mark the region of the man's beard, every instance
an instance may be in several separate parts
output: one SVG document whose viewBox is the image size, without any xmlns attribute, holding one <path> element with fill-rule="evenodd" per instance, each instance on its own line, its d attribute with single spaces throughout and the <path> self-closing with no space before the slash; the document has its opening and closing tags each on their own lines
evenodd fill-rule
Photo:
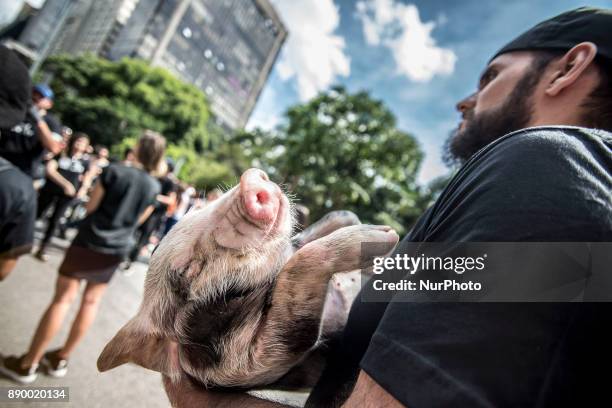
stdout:
<svg viewBox="0 0 612 408">
<path fill-rule="evenodd" d="M 472 110 L 465 113 L 464 128 L 453 131 L 445 143 L 443 159 L 447 165 L 452 166 L 465 163 L 471 156 L 486 145 L 509 133 L 526 127 L 531 119 L 533 108 L 533 102 L 531 98 L 534 90 L 540 78 L 539 72 L 528 71 L 507 98 L 501 107 L 481 113 L 476 117 Z"/>
</svg>

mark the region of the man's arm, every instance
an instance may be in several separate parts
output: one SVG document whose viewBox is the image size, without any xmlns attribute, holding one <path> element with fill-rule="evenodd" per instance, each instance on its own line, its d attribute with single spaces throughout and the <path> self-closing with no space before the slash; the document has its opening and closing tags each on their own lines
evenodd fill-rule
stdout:
<svg viewBox="0 0 612 408">
<path fill-rule="evenodd" d="M 163 376 L 163 383 L 170 402 L 173 408 L 204 408 L 208 407 L 223 408 L 280 408 L 289 406 L 253 397 L 247 394 L 238 392 L 234 393 L 213 391 L 208 391 L 202 388 L 196 388 L 188 379 L 184 378 L 178 383 L 173 383 L 168 376 Z"/>
<path fill-rule="evenodd" d="M 36 125 L 37 133 L 39 137 L 41 144 L 48 150 L 54 154 L 59 154 L 64 147 L 64 142 L 54 139 L 53 133 L 45 121 L 40 117 L 36 117 Z"/>
<path fill-rule="evenodd" d="M 196 408 L 201 407 L 232 408 L 277 408 L 290 406 L 257 398 L 244 393 L 237 393 L 209 391 L 193 386 L 188 379 L 181 380 L 178 384 L 174 384 L 167 376 L 163 376 L 164 387 L 173 408 Z M 365 372 L 361 371 L 354 389 L 343 407 L 348 408 L 368 408 L 372 407 L 383 408 L 400 408 L 405 406 L 388 393 Z"/>
<path fill-rule="evenodd" d="M 346 408 L 361 407 L 370 408 L 368 407 L 387 408 L 399 408 L 405 406 L 397 400 L 368 375 L 367 373 L 361 370 L 357 382 L 353 391 L 343 406 Z"/>
</svg>

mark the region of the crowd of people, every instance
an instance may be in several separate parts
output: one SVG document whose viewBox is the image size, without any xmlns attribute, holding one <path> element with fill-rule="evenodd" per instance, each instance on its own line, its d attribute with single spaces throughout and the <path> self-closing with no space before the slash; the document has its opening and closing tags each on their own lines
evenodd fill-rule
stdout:
<svg viewBox="0 0 612 408">
<path fill-rule="evenodd" d="M 0 207 L 0 278 L 5 279 L 14 267 L 19 256 L 32 252 L 39 261 L 46 262 L 49 258 L 49 248 L 54 235 L 66 238 L 68 229 L 75 228 L 76 232 L 60 266 L 54 297 L 41 318 L 28 352 L 20 357 L 5 357 L 0 370 L 19 382 L 32 382 L 36 377 L 40 363 L 45 364 L 48 374 L 59 377 L 65 375 L 69 356 L 93 322 L 100 299 L 116 270 L 128 271 L 141 254 L 145 255 L 190 209 L 200 207 L 219 196 L 219 190 L 209 191 L 207 195 L 180 181 L 174 174 L 174 162 L 165 156 L 166 139 L 153 131 L 145 131 L 136 144 L 125 152 L 122 161 L 109 157 L 109 149 L 102 145 L 93 145 L 87 134 L 62 125 L 53 113 L 54 93 L 47 84 L 38 84 L 32 87 L 26 66 L 14 52 L 5 47 L 0 47 Z M 81 280 L 87 281 L 79 309 L 64 347 L 47 352 L 46 347 L 62 324 L 67 310 L 78 294 Z M 43 228 L 43 235 L 34 251 L 34 236 L 37 219 Z"/>
</svg>

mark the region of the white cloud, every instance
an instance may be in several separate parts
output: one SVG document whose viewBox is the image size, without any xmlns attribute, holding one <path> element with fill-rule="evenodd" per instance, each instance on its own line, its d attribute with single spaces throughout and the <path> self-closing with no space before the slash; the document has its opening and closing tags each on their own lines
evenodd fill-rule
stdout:
<svg viewBox="0 0 612 408">
<path fill-rule="evenodd" d="M 333 34 L 339 24 L 340 17 L 339 12 L 332 0 L 274 0 L 273 2 L 282 19 L 288 28 L 289 34 L 277 66 L 280 78 L 285 81 L 292 78 L 296 78 L 298 94 L 301 100 L 307 100 L 328 87 L 335 81 L 337 76 L 348 76 L 350 72 L 350 58 L 344 53 L 345 41 L 341 36 Z"/>
<path fill-rule="evenodd" d="M 454 51 L 437 46 L 431 34 L 436 25 L 444 23 L 444 15 L 437 22 L 421 22 L 418 9 L 415 5 L 401 3 L 395 0 L 372 0 L 357 2 L 357 17 L 362 21 L 365 40 L 370 45 L 376 46 L 383 45 L 391 51 L 395 61 L 397 72 L 416 82 L 425 82 L 430 80 L 436 75 L 447 75 L 453 73 L 456 57 Z"/>
</svg>

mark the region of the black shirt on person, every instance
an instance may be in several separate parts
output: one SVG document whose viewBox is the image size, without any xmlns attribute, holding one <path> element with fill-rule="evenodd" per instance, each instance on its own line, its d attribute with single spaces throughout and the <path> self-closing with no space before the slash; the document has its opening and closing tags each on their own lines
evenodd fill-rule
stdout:
<svg viewBox="0 0 612 408">
<path fill-rule="evenodd" d="M 59 135 L 61 135 L 62 125 L 58 118 L 54 115 L 50 113 L 46 113 L 42 118 L 46 123 L 51 131 Z"/>
<path fill-rule="evenodd" d="M 28 176 L 33 177 L 38 167 L 41 165 L 45 149 L 41 142 L 37 133 L 35 120 L 28 116 L 24 121 L 16 125 L 10 129 L 0 129 L 0 155 L 13 164 Z"/>
<path fill-rule="evenodd" d="M 33 242 L 36 211 L 36 194 L 31 179 L 8 161 L 0 157 L 0 203 L 0 257 L 15 257 L 29 252 Z"/>
<path fill-rule="evenodd" d="M 166 196 L 173 192 L 175 192 L 177 187 L 173 180 L 169 176 L 165 176 L 158 179 L 161 187 L 161 190 L 160 194 Z M 157 215 L 162 215 L 167 211 L 168 205 L 160 202 L 156 202 L 154 213 Z"/>
<path fill-rule="evenodd" d="M 72 245 L 84 247 L 102 253 L 116 255 L 124 255 L 133 247 L 133 236 L 140 216 L 148 206 L 153 205 L 160 190 L 159 182 L 140 168 L 114 163 L 104 169 L 98 180 L 103 186 L 105 193 L 99 207 L 83 221 Z"/>
<path fill-rule="evenodd" d="M 82 157 L 58 157 L 55 159 L 58 165 L 57 170 L 60 175 L 73 185 L 76 191 L 78 191 L 82 183 L 82 177 L 89 170 L 90 162 L 85 157 L 81 156 Z M 52 180 L 48 180 L 48 181 L 43 188 L 56 195 L 63 195 L 63 188 L 57 184 Z"/>
<path fill-rule="evenodd" d="M 422 303 L 398 302 L 384 303 L 364 302 L 358 297 L 353 305 L 343 336 L 331 349 L 327 367 L 311 394 L 306 407 L 338 407 L 351 392 L 360 368 L 408 408 L 433 407 L 542 407 L 599 405 L 608 398 L 607 372 L 612 364 L 612 310 L 608 303 Z M 422 216 L 404 241 L 423 242 L 612 242 L 612 133 L 569 127 L 542 127 L 523 130 L 504 136 L 476 153 L 455 175 L 434 205 Z"/>
</svg>

